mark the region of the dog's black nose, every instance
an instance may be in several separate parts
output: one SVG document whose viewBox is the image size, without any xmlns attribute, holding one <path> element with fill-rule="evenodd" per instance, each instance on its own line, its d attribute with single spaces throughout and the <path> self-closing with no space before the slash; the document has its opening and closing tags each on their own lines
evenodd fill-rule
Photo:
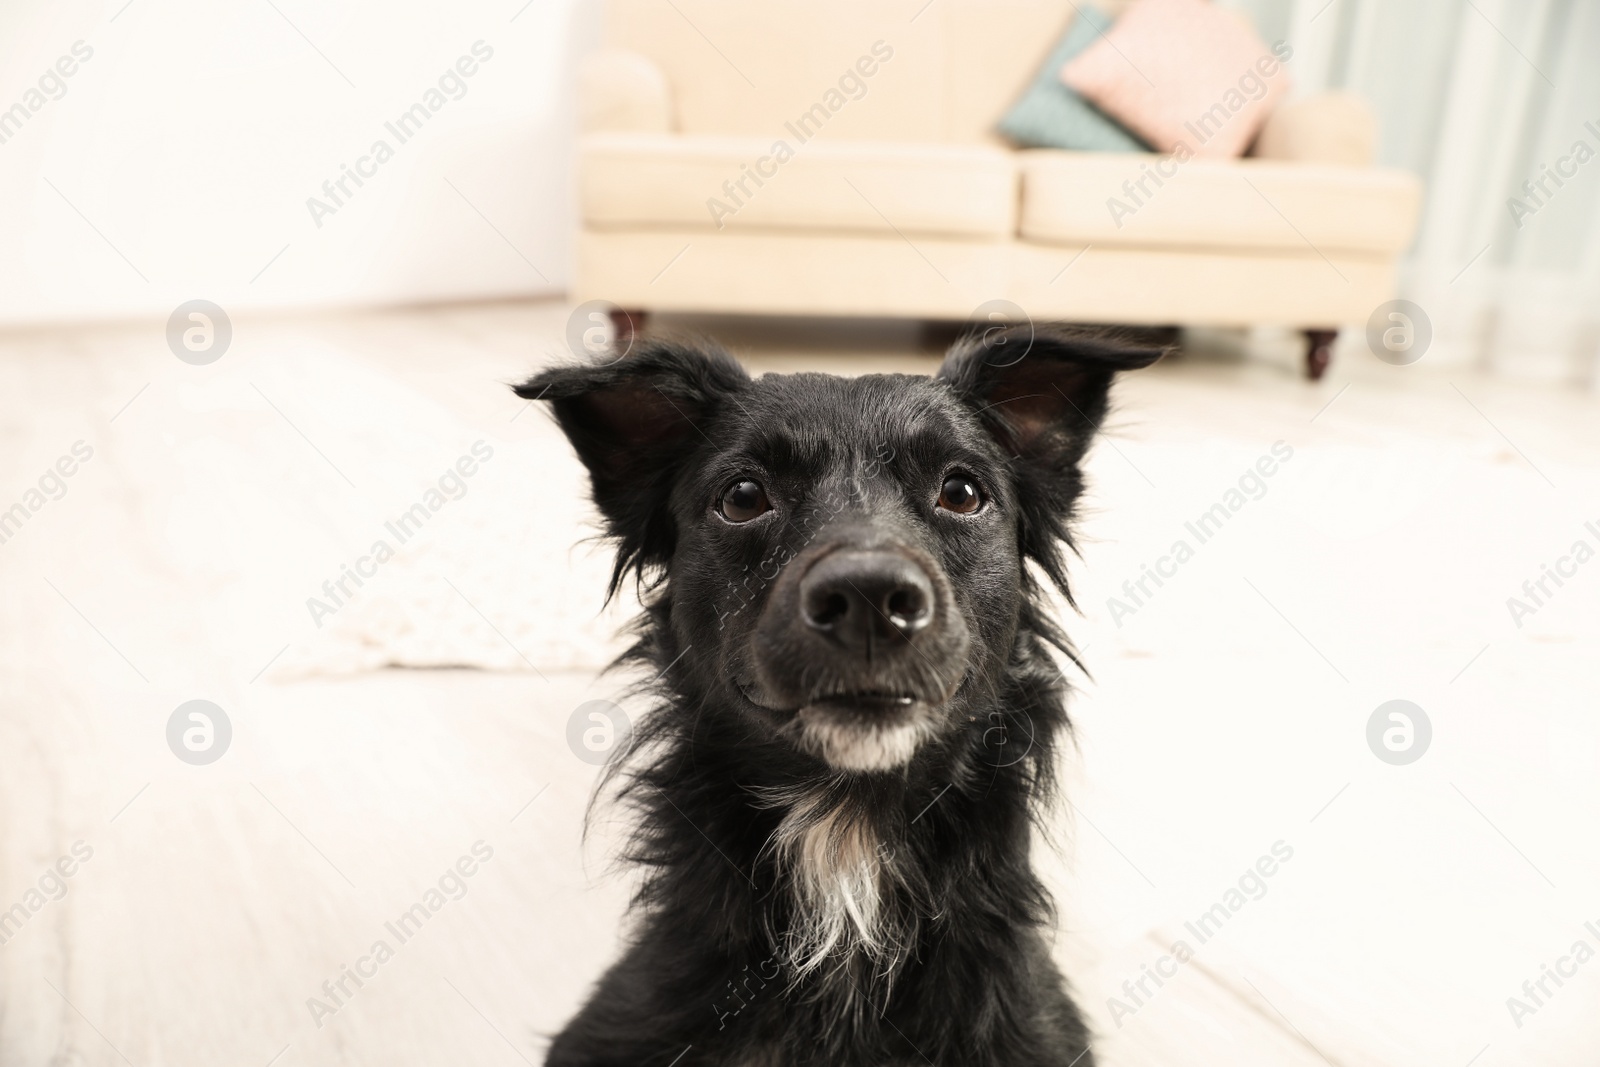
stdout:
<svg viewBox="0 0 1600 1067">
<path fill-rule="evenodd" d="M 800 582 L 800 609 L 805 623 L 846 648 L 870 651 L 875 641 L 909 639 L 930 625 L 934 612 L 933 584 L 921 567 L 906 557 L 890 551 L 838 551 L 825 557 L 809 569 Z"/>
</svg>

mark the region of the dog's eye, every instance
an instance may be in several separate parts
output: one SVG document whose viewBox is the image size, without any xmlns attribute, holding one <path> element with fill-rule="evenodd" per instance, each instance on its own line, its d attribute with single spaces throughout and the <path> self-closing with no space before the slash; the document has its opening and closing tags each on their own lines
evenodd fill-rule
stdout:
<svg viewBox="0 0 1600 1067">
<path fill-rule="evenodd" d="M 724 492 L 720 501 L 720 510 L 722 515 L 731 522 L 740 523 L 748 522 L 771 510 L 771 505 L 763 488 L 759 483 L 746 479 L 742 479 L 730 485 Z"/>
<path fill-rule="evenodd" d="M 937 503 L 939 507 L 957 514 L 970 514 L 975 512 L 982 506 L 983 498 L 975 482 L 965 475 L 953 475 L 945 480 Z"/>
</svg>

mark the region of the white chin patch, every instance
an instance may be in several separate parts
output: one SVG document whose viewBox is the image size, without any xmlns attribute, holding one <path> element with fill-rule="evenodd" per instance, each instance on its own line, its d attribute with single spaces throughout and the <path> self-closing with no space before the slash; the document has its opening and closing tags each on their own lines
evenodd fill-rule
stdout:
<svg viewBox="0 0 1600 1067">
<path fill-rule="evenodd" d="M 881 838 L 868 811 L 842 803 L 847 794 L 837 787 L 842 777 L 836 775 L 756 792 L 764 807 L 786 810 L 769 844 L 786 874 L 787 887 L 795 906 L 789 927 L 780 934 L 785 953 L 794 969 L 796 981 L 817 972 L 830 982 L 844 974 L 848 996 L 861 995 L 844 965 L 861 956 L 870 961 L 874 975 L 890 979 L 907 956 L 916 936 L 916 916 L 904 909 L 905 884 L 897 862 L 894 842 Z"/>
<path fill-rule="evenodd" d="M 823 709 L 805 708 L 796 717 L 801 744 L 837 769 L 851 771 L 881 771 L 902 767 L 910 761 L 917 747 L 927 736 L 927 725 L 922 718 L 883 725 L 844 721 Z"/>
</svg>

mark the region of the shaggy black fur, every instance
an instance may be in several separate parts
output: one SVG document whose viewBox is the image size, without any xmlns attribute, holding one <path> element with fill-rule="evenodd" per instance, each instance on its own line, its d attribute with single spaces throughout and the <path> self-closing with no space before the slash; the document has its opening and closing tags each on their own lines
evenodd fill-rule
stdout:
<svg viewBox="0 0 1600 1067">
<path fill-rule="evenodd" d="M 644 867 L 629 947 L 549 1050 L 551 1067 L 779 1067 L 908 1064 L 1089 1067 L 1088 1033 L 1048 952 L 1051 900 L 1029 864 L 1032 823 L 1052 798 L 1052 765 L 1068 726 L 1063 685 L 1048 648 L 1074 653 L 1042 602 L 1044 581 L 1067 593 L 1064 555 L 1082 480 L 1078 464 L 1104 416 L 1113 373 L 1151 364 L 1163 351 L 1126 334 L 1017 327 L 966 339 L 952 349 L 937 376 L 748 375 L 722 351 L 649 341 L 614 363 L 550 368 L 515 390 L 548 403 L 592 475 L 594 497 L 618 549 L 612 587 L 635 575 L 647 606 L 629 659 L 660 675 L 626 754 L 611 770 L 639 820 L 629 857 Z M 910 563 L 928 574 L 935 623 L 912 637 L 852 658 L 796 622 L 798 588 L 816 561 L 860 548 Z M 841 767 L 802 733 L 799 720 L 815 713 L 851 745 L 882 721 L 914 731 L 914 750 L 867 770 Z M 719 504 L 729 486 L 747 479 L 761 484 L 772 509 L 749 522 L 729 522 Z M 976 484 L 984 504 L 969 515 L 937 505 L 952 475 Z"/>
</svg>

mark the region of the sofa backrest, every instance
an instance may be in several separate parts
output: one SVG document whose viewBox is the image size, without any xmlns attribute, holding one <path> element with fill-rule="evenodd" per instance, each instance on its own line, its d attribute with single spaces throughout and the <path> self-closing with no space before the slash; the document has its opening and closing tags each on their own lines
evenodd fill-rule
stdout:
<svg viewBox="0 0 1600 1067">
<path fill-rule="evenodd" d="M 1073 0 L 610 0 L 607 9 L 607 44 L 644 54 L 662 68 L 670 85 L 676 130 L 681 133 L 811 138 L 971 142 L 991 141 L 995 122 L 1021 93 L 1074 14 Z"/>
</svg>

